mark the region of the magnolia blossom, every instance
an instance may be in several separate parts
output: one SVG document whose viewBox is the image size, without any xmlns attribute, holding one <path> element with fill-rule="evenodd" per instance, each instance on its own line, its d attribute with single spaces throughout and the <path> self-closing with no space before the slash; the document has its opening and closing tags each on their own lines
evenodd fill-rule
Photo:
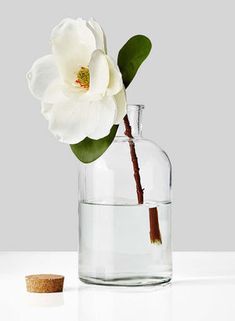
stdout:
<svg viewBox="0 0 235 321">
<path fill-rule="evenodd" d="M 74 144 L 82 141 L 85 137 L 89 137 L 93 139 L 98 139 L 108 135 L 113 124 L 119 124 L 126 113 L 126 97 L 121 74 L 115 62 L 107 55 L 105 37 L 101 28 L 97 22 L 92 19 L 88 21 L 80 19 L 74 20 L 69 18 L 64 20 L 53 29 L 51 37 L 52 51 L 52 55 L 47 55 L 37 60 L 33 65 L 27 76 L 29 87 L 33 95 L 41 101 L 41 109 L 42 113 L 49 123 L 49 130 L 62 142 L 70 144 Z"/>
</svg>

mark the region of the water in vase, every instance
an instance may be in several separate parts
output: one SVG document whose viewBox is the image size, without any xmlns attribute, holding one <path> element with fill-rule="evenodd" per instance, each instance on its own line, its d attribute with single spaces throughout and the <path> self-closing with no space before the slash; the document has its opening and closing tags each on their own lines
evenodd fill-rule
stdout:
<svg viewBox="0 0 235 321">
<path fill-rule="evenodd" d="M 149 205 L 114 205 L 92 204 L 81 202 L 79 208 L 79 269 L 80 277 L 83 281 L 119 285 L 137 285 L 168 282 L 171 277 L 171 240 L 170 236 L 171 222 L 171 203 L 157 203 Z M 151 243 L 150 239 L 149 212 L 149 207 L 157 207 L 161 236 L 162 240 L 162 244 Z"/>
</svg>

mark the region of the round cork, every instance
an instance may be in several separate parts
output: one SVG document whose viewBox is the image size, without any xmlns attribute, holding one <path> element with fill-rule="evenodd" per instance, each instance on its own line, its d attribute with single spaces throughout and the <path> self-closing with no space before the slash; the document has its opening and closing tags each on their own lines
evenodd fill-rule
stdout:
<svg viewBox="0 0 235 321">
<path fill-rule="evenodd" d="M 47 274 L 40 274 L 36 275 L 29 275 L 25 277 L 26 281 L 26 287 L 28 292 L 42 293 L 46 293 L 61 292 L 63 291 L 64 278 L 65 277 L 61 275 Z"/>
</svg>

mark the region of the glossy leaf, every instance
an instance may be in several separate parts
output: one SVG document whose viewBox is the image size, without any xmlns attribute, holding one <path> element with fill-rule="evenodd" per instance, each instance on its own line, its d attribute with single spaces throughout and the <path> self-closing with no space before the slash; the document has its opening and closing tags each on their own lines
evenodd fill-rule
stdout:
<svg viewBox="0 0 235 321">
<path fill-rule="evenodd" d="M 129 39 L 124 46 L 120 49 L 118 57 L 118 65 L 120 70 L 122 74 L 123 82 L 125 86 L 125 88 L 127 88 L 133 79 L 136 74 L 136 73 L 140 66 L 150 53 L 152 47 L 151 42 L 146 36 L 142 35 L 136 35 Z"/>
<path fill-rule="evenodd" d="M 77 144 L 70 145 L 72 150 L 75 155 L 81 162 L 86 163 L 90 163 L 94 161 L 100 157 L 107 149 L 113 141 L 115 137 L 118 127 L 118 125 L 114 125 L 111 129 L 110 134 L 100 139 L 96 140 L 91 139 L 87 137 L 84 140 Z"/>
</svg>

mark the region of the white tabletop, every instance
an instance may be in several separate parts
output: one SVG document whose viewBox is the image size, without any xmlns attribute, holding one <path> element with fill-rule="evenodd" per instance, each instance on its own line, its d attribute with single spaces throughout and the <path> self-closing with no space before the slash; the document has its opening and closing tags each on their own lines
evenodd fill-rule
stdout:
<svg viewBox="0 0 235 321">
<path fill-rule="evenodd" d="M 77 252 L 0 252 L 0 320 L 7 321 L 48 321 L 158 321 L 197 321 L 206 320 L 235 321 L 235 253 L 229 252 L 177 252 L 173 254 L 174 270 L 174 277 L 171 285 L 164 286 L 129 288 L 121 288 L 85 285 L 78 281 L 77 274 Z M 36 274 L 39 273 L 56 273 L 65 275 L 65 287 L 63 293 L 49 294 L 31 294 L 26 292 L 24 276 L 28 274 Z"/>
</svg>

